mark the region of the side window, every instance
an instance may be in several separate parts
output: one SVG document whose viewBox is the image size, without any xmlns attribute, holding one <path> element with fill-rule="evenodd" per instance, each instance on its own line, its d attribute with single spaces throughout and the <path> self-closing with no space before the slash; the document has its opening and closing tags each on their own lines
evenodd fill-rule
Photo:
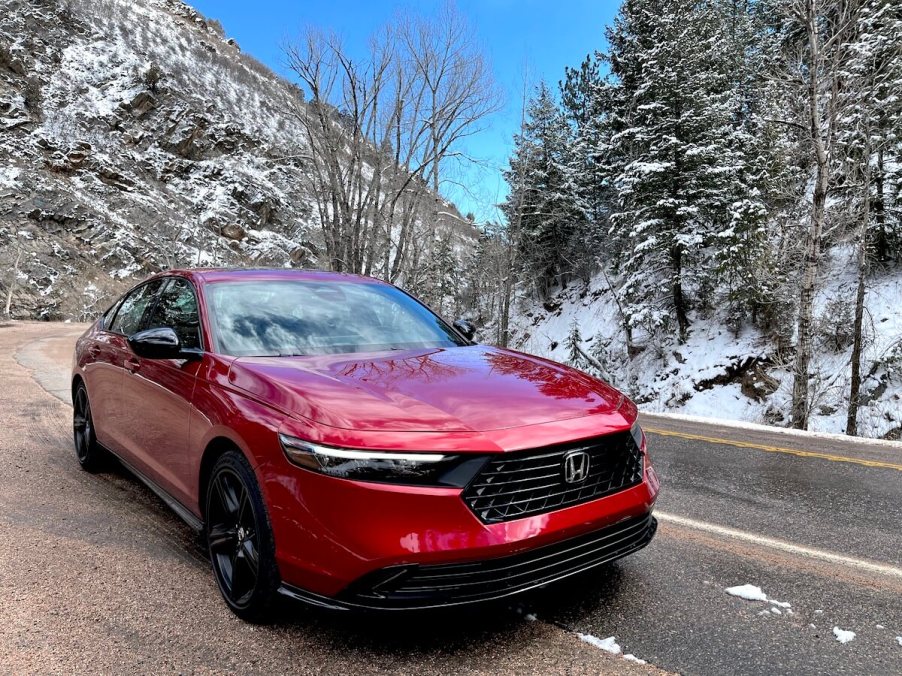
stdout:
<svg viewBox="0 0 902 676">
<path fill-rule="evenodd" d="M 163 292 L 155 308 L 147 328 L 168 327 L 174 329 L 179 338 L 181 345 L 187 348 L 199 348 L 201 344 L 197 301 L 191 284 L 183 279 L 175 278 Z"/>
<path fill-rule="evenodd" d="M 120 298 L 113 303 L 113 304 L 101 317 L 100 327 L 105 330 L 110 330 L 110 325 L 121 303 L 122 299 Z"/>
<path fill-rule="evenodd" d="M 162 280 L 154 280 L 132 291 L 122 302 L 110 327 L 111 331 L 129 336 L 135 333 L 140 329 L 142 320 L 146 310 L 160 287 Z"/>
</svg>

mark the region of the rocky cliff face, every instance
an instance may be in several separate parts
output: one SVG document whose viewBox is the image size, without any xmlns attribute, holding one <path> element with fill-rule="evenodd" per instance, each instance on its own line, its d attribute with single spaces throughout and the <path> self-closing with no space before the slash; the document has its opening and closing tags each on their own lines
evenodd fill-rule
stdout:
<svg viewBox="0 0 902 676">
<path fill-rule="evenodd" d="M 244 53 L 218 27 L 178 0 L 0 0 L 0 290 L 14 317 L 85 319 L 136 278 L 166 267 L 197 265 L 317 265 L 318 229 L 310 196 L 306 192 L 303 132 L 292 112 L 303 104 L 301 91 Z"/>
</svg>

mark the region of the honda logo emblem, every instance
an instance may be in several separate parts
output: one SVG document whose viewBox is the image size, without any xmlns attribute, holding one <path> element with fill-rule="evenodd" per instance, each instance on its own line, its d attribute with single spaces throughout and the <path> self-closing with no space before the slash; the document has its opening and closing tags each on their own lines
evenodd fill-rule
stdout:
<svg viewBox="0 0 902 676">
<path fill-rule="evenodd" d="M 565 456 L 563 460 L 563 468 L 564 478 L 567 483 L 578 483 L 584 481 L 588 476 L 590 464 L 590 457 L 588 453 L 584 451 L 573 451 Z"/>
</svg>

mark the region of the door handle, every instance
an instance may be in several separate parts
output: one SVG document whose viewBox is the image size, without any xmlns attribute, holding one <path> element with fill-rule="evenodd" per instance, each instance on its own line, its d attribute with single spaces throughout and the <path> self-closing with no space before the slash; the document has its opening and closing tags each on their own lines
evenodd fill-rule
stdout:
<svg viewBox="0 0 902 676">
<path fill-rule="evenodd" d="M 130 357 L 126 359 L 125 366 L 129 372 L 134 373 L 140 368 L 140 360 L 134 357 Z"/>
</svg>

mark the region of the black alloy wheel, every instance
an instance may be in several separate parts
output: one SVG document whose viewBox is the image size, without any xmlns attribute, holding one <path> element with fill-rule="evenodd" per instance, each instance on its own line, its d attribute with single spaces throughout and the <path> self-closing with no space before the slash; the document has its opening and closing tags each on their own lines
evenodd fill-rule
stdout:
<svg viewBox="0 0 902 676">
<path fill-rule="evenodd" d="M 263 500 L 252 470 L 242 454 L 236 451 L 229 451 L 219 458 L 211 474 L 206 493 L 205 529 L 209 552 L 215 576 L 222 596 L 233 612 L 244 620 L 255 622 L 262 621 L 274 598 L 279 582 L 275 561 L 272 534 Z"/>
<path fill-rule="evenodd" d="M 104 457 L 104 452 L 97 442 L 94 430 L 94 425 L 89 401 L 86 388 L 83 383 L 79 383 L 75 391 L 73 399 L 73 432 L 76 455 L 81 468 L 92 473 L 102 468 Z"/>
</svg>

